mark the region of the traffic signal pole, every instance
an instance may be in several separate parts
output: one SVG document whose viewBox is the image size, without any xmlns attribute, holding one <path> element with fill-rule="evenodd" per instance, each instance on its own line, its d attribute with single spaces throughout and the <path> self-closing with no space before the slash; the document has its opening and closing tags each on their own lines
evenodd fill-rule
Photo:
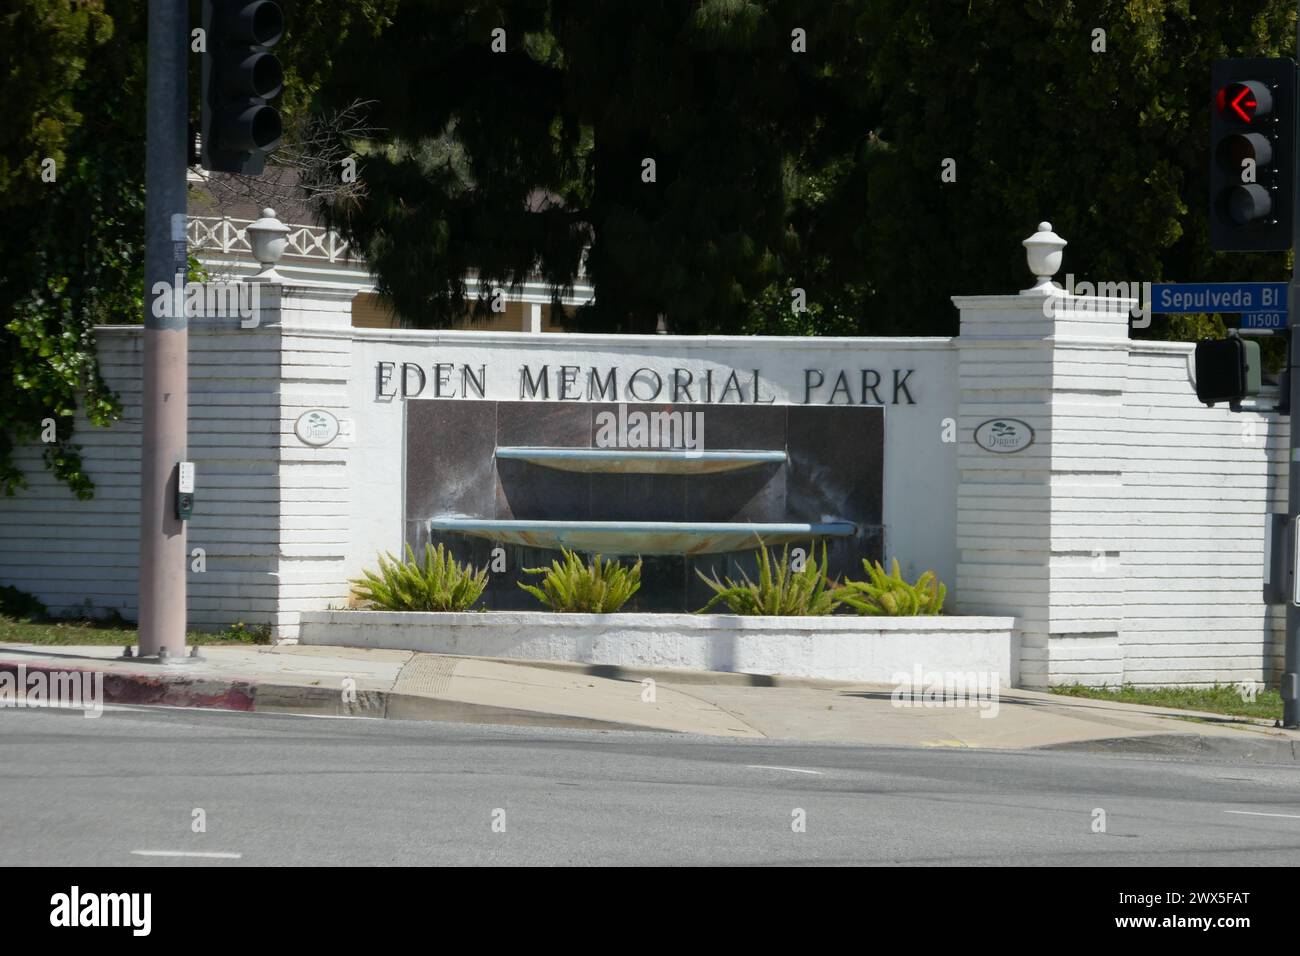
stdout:
<svg viewBox="0 0 1300 956">
<path fill-rule="evenodd" d="M 187 87 L 188 3 L 172 0 L 149 0 L 146 153 L 146 235 L 143 358 L 142 455 L 140 477 L 139 656 L 184 660 L 186 640 L 186 530 L 176 511 L 178 464 L 186 458 L 188 395 L 188 335 L 183 296 L 187 268 L 186 215 L 188 108 Z M 159 303 L 159 282 L 168 288 Z"/>
<path fill-rule="evenodd" d="M 1292 247 L 1293 264 L 1287 307 L 1287 355 L 1290 432 L 1287 456 L 1288 489 L 1287 510 L 1291 537 L 1290 560 L 1291 576 L 1286 611 L 1284 666 L 1280 689 L 1283 700 L 1283 725 L 1288 728 L 1300 728 L 1300 607 L 1296 602 L 1297 577 L 1300 573 L 1297 560 L 1298 536 L 1297 522 L 1300 518 L 1300 335 L 1296 334 L 1295 324 L 1300 316 L 1300 215 L 1292 215 Z M 1293 159 L 1291 172 L 1293 196 L 1300 197 L 1300 159 Z M 1300 16 L 1297 17 L 1297 63 L 1300 63 Z M 1300 117 L 1291 117 L 1293 124 Z"/>
</svg>

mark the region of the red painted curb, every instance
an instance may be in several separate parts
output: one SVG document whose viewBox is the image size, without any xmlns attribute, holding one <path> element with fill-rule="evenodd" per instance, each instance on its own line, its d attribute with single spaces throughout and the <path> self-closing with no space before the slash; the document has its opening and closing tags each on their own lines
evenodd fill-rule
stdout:
<svg viewBox="0 0 1300 956">
<path fill-rule="evenodd" d="M 255 710 L 256 682 L 169 674 L 110 671 L 84 667 L 52 665 L 44 662 L 11 661 L 0 661 L 0 673 L 10 673 L 17 679 L 21 667 L 23 674 L 103 674 L 103 702 L 113 704 L 156 705 L 205 708 L 250 712 Z"/>
</svg>

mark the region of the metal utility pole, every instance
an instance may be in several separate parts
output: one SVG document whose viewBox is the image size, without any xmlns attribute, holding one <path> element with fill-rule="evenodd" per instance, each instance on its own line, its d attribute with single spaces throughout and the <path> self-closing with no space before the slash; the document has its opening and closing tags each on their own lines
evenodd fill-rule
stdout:
<svg viewBox="0 0 1300 956">
<path fill-rule="evenodd" d="M 1300 605 L 1296 603 L 1297 589 L 1300 584 L 1297 550 L 1300 546 L 1300 529 L 1296 526 L 1300 518 L 1300 336 L 1294 326 L 1300 316 L 1300 215 L 1292 215 L 1292 244 L 1293 266 L 1288 295 L 1288 314 L 1287 362 L 1290 420 L 1290 436 L 1287 455 L 1288 497 L 1287 502 L 1288 526 L 1291 530 L 1291 593 L 1286 605 L 1285 661 L 1280 690 L 1283 701 L 1283 725 L 1289 728 L 1300 728 Z M 1300 195 L 1300 159 L 1292 159 L 1293 197 Z M 1300 14 L 1298 14 L 1296 46 L 1298 63 L 1300 63 Z"/>
<path fill-rule="evenodd" d="M 182 297 L 187 269 L 186 216 L 188 109 L 187 83 L 188 5 L 184 0 L 148 0 L 148 37 L 145 283 L 139 587 L 139 652 L 141 656 L 184 660 L 186 637 L 186 531 L 176 511 L 178 464 L 186 458 L 188 394 L 188 332 Z M 156 284 L 166 283 L 165 304 L 161 317 L 155 315 Z"/>
</svg>

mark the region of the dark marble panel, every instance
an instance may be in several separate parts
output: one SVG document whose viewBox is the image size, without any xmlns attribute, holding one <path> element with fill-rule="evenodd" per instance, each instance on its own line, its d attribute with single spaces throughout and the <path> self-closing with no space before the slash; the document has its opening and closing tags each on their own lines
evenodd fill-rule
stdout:
<svg viewBox="0 0 1300 956">
<path fill-rule="evenodd" d="M 587 520 L 590 509 L 590 477 L 584 474 L 560 471 L 521 461 L 508 459 L 497 461 L 496 501 L 491 515 L 497 519 Z M 586 404 L 517 401 L 498 403 L 496 442 L 500 446 L 591 447 L 592 411 Z"/>
<path fill-rule="evenodd" d="M 562 520 L 854 521 L 860 527 L 855 537 L 827 542 L 831 576 L 861 576 L 861 559 L 882 557 L 883 409 L 877 408 L 628 405 L 624 411 L 704 413 L 703 447 L 711 450 L 787 448 L 789 462 L 712 475 L 601 475 L 561 471 L 519 461 L 495 461 L 496 444 L 586 447 L 596 445 L 596 414 L 601 411 L 620 412 L 617 404 L 413 401 L 408 406 L 407 539 L 418 551 L 429 536 L 423 520 L 435 514 Z M 696 611 L 713 595 L 695 572 L 758 576 L 753 549 L 733 554 L 693 556 L 649 556 L 644 559 L 642 589 L 626 607 L 643 611 Z M 491 576 L 484 604 L 499 609 L 536 609 L 537 601 L 518 587 L 524 567 L 548 566 L 559 552 L 504 544 L 508 570 Z M 458 558 L 482 567 L 491 563 L 494 542 L 461 534 L 439 532 L 431 540 L 447 544 Z"/>
<path fill-rule="evenodd" d="M 592 520 L 679 521 L 686 520 L 686 490 L 692 477 L 680 475 L 648 474 L 592 474 L 590 485 L 590 515 Z"/>
<path fill-rule="evenodd" d="M 837 408 L 790 406 L 788 416 L 788 455 L 787 514 L 790 520 L 814 521 L 842 519 L 861 524 L 877 525 L 882 523 L 883 489 L 883 408 L 862 406 Z"/>
<path fill-rule="evenodd" d="M 474 401 L 408 400 L 406 404 L 406 517 L 413 520 L 439 515 L 481 516 L 491 514 L 494 508 L 494 452 L 496 425 L 496 403 Z"/>
<path fill-rule="evenodd" d="M 499 519 L 586 520 L 590 517 L 590 495 L 591 475 L 557 470 L 518 460 L 504 459 L 497 461 L 497 473 L 495 511 L 488 513 Z"/>
<path fill-rule="evenodd" d="M 785 468 L 776 464 L 765 464 L 733 472 L 694 476 L 687 489 L 686 515 L 688 520 L 707 521 L 780 521 L 785 511 Z M 707 450 L 783 450 L 786 440 L 786 406 L 711 406 L 706 409 L 703 433 Z"/>
<path fill-rule="evenodd" d="M 629 403 L 621 405 L 613 403 L 592 404 L 591 443 L 593 447 L 607 447 L 641 449 L 660 448 L 688 448 L 701 450 L 710 448 L 708 426 L 711 410 L 703 406 Z M 645 416 L 639 436 L 635 424 L 638 420 L 636 416 Z"/>
<path fill-rule="evenodd" d="M 704 408 L 703 431 L 705 450 L 779 450 L 785 447 L 787 439 L 787 406 L 770 405 L 748 406 L 709 405 Z"/>
<path fill-rule="evenodd" d="M 784 518 L 786 507 L 787 468 L 777 463 L 766 463 L 738 471 L 692 476 L 686 490 L 686 519 L 696 521 L 780 521 Z"/>
<path fill-rule="evenodd" d="M 655 555 L 642 558 L 641 587 L 623 609 L 627 611 L 650 612 L 682 612 L 686 610 L 683 603 L 684 583 L 687 559 L 679 555 Z M 636 558 L 627 558 L 623 562 L 629 566 L 635 563 Z"/>
<path fill-rule="evenodd" d="M 549 567 L 553 561 L 560 557 L 559 552 L 516 545 L 505 545 L 506 571 L 492 574 L 485 596 L 489 598 L 491 608 L 505 610 L 545 610 L 544 606 L 533 596 L 518 586 L 520 582 L 539 587 L 543 575 L 526 574 L 524 569 Z"/>
<path fill-rule="evenodd" d="M 498 407 L 496 441 L 499 446 L 591 447 L 592 410 L 590 405 L 575 403 L 511 401 L 496 403 Z"/>
</svg>

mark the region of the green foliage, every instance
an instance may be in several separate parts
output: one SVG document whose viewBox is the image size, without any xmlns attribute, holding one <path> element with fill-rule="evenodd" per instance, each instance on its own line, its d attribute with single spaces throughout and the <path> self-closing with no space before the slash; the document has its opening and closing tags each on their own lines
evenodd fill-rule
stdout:
<svg viewBox="0 0 1300 956">
<path fill-rule="evenodd" d="M 589 563 L 583 562 L 576 553 L 562 548 L 561 559 L 554 560 L 549 568 L 526 568 L 524 573 L 545 575 L 539 587 L 519 582 L 519 587 L 531 594 L 552 611 L 579 613 L 612 613 L 617 611 L 640 589 L 641 559 L 629 569 L 612 560 L 603 561 L 598 553 Z"/>
<path fill-rule="evenodd" d="M 412 321 L 446 326 L 462 313 L 468 274 L 476 271 L 486 285 L 517 286 L 536 269 L 558 290 L 571 285 L 586 253 L 586 274 L 601 291 L 571 319 L 575 328 L 650 332 L 663 311 L 676 332 L 734 331 L 749 319 L 750 300 L 787 276 L 805 233 L 797 228 L 792 169 L 842 149 L 867 126 L 854 106 L 866 42 L 852 26 L 863 2 L 827 4 L 818 0 L 668 0 L 651 4 L 510 0 L 468 5 L 428 0 L 404 4 L 377 44 L 360 38 L 323 90 L 326 107 L 361 99 L 378 101 L 375 123 L 388 135 L 363 161 L 369 198 L 361 207 L 333 210 L 341 227 L 363 252 L 399 313 Z M 807 24 L 811 54 L 792 52 L 791 24 Z M 492 33 L 504 29 L 506 52 L 492 52 Z M 655 162 L 653 182 L 644 173 L 647 158 Z"/>
<path fill-rule="evenodd" d="M 774 616 L 820 616 L 832 613 L 838 604 L 834 584 L 826 578 L 826 548 L 823 544 L 820 564 L 811 552 L 800 571 L 790 569 L 788 546 L 783 551 L 781 560 L 775 566 L 767 548 L 763 546 L 756 551 L 759 578 L 755 584 L 742 570 L 740 583 L 727 576 L 720 582 L 716 576 L 708 577 L 697 569 L 696 573 L 715 592 L 714 597 L 698 612 L 703 614 L 722 602 L 735 614 Z"/>
<path fill-rule="evenodd" d="M 957 321 L 949 295 L 1020 288 L 1029 280 L 1017 244 L 1045 217 L 1070 241 L 1064 268 L 1089 281 L 1278 279 L 1288 267 L 1287 253 L 1217 254 L 1208 251 L 1206 128 L 1210 63 L 1218 57 L 1290 55 L 1296 14 L 1290 0 L 1076 0 L 841 0 L 665 0 L 653 4 L 496 0 L 468 3 L 445 0 L 284 0 L 287 112 L 379 99 L 373 122 L 388 133 L 360 158 L 369 197 L 360 208 L 332 209 L 406 320 L 445 325 L 459 317 L 473 271 L 488 285 L 517 286 L 537 270 L 558 292 L 572 285 L 588 245 L 586 272 L 598 296 L 570 320 L 575 328 L 649 332 L 662 311 L 677 332 L 740 331 L 785 334 L 951 334 Z M 75 412 L 102 426 L 119 412 L 94 363 L 94 325 L 139 322 L 142 315 L 146 5 L 140 0 L 10 0 L 0 18 L 7 109 L 0 116 L 0 257 L 0 490 L 12 494 L 23 482 L 12 451 L 38 438 L 44 418 L 55 418 L 57 441 L 43 446 L 46 465 L 80 497 L 93 491 L 72 436 Z M 1147 336 L 1195 339 L 1221 326 L 1217 317 L 1155 317 Z M 807 30 L 807 52 L 791 50 L 791 24 Z M 956 182 L 939 180 L 944 158 L 956 160 Z M 491 52 L 491 33 L 505 29 L 507 52 Z M 57 164 L 54 183 L 39 178 L 45 157 Z M 656 182 L 641 181 L 645 158 L 656 160 Z M 792 310 L 793 290 L 805 290 L 807 312 Z M 1097 27 L 1106 29 L 1106 52 L 1093 51 Z"/>
<path fill-rule="evenodd" d="M 12 97 L 0 125 L 0 203 L 6 226 L 0 245 L 6 268 L 0 274 L 0 491 L 9 495 L 25 484 L 11 454 L 18 444 L 40 442 L 47 418 L 55 421 L 55 442 L 42 444 L 45 465 L 80 498 L 91 497 L 92 487 L 72 438 L 74 418 L 79 406 L 91 423 L 105 426 L 119 414 L 117 402 L 100 378 L 95 357 L 94 324 L 140 321 L 142 307 L 144 51 L 132 49 L 132 34 L 146 30 L 143 6 L 120 0 L 91 4 L 43 0 L 24 3 L 5 19 L 1 43 L 46 51 L 51 60 L 6 94 Z M 41 159 L 54 159 L 53 182 L 42 181 Z M 34 139 L 22 131 L 33 115 L 44 134 Z M 63 81 L 44 86 L 55 75 Z"/>
<path fill-rule="evenodd" d="M 1210 252 L 1208 234 L 1208 134 L 1211 62 L 1220 57 L 1293 55 L 1296 8 L 1289 0 L 1171 0 L 1167 2 L 1000 0 L 875 0 L 861 5 L 863 29 L 871 36 L 871 93 L 879 102 L 878 143 L 830 206 L 850 210 L 867 224 L 854 253 L 868 264 L 874 289 L 866 304 L 871 313 L 923 331 L 956 331 L 950 294 L 1021 289 L 1028 279 L 1023 259 L 1009 252 L 1045 218 L 1069 241 L 1063 270 L 1090 281 L 1278 280 L 1288 273 L 1285 253 L 1219 254 Z M 1156 315 L 1146 336 L 1168 338 L 1201 332 Z M 957 182 L 940 182 L 940 161 L 947 156 L 957 160 Z M 1106 30 L 1106 52 L 1094 52 L 1096 28 Z M 932 262 L 943 262 L 943 282 L 934 282 Z"/>
<path fill-rule="evenodd" d="M 363 577 L 352 582 L 356 596 L 384 610 L 417 611 L 464 611 L 470 609 L 479 599 L 487 584 L 488 576 L 486 568 L 476 570 L 471 565 L 459 563 L 441 543 L 436 548 L 426 543 L 423 563 L 418 562 L 408 543 L 405 562 L 398 561 L 392 554 L 379 557 L 379 572 L 364 571 Z"/>
<path fill-rule="evenodd" d="M 216 636 L 216 640 L 221 640 L 247 644 L 262 645 L 270 645 L 272 629 L 270 624 L 248 624 L 240 621 L 231 625 Z"/>
<path fill-rule="evenodd" d="M 55 420 L 55 442 L 42 443 L 44 464 L 81 499 L 94 493 L 72 433 L 78 410 L 94 426 L 108 425 L 120 415 L 119 403 L 99 375 L 93 326 L 143 321 L 144 208 L 147 6 L 142 0 L 13 0 L 0 15 L 0 63 L 4 63 L 5 110 L 0 115 L 0 254 L 5 266 L 0 272 L 0 493 L 11 495 L 26 484 L 12 454 L 19 445 L 41 442 L 44 420 Z M 372 34 L 386 23 L 399 0 L 283 0 L 287 35 L 279 51 L 286 70 L 284 108 L 304 110 L 344 38 L 358 30 Z M 54 159 L 54 181 L 42 179 L 43 159 Z M 192 72 L 191 107 L 197 117 L 197 67 Z M 201 279 L 191 259 L 191 280 Z"/>
<path fill-rule="evenodd" d="M 941 614 L 947 588 L 927 569 L 913 585 L 902 578 L 898 561 L 893 559 L 890 573 L 886 573 L 879 562 L 872 563 L 864 560 L 863 567 L 868 576 L 867 581 L 847 580 L 836 593 L 838 600 L 863 615 L 909 616 Z"/>
<path fill-rule="evenodd" d="M 1243 685 L 1215 685 L 1211 687 L 1145 687 L 1128 683 L 1115 687 L 1093 687 L 1075 683 L 1063 685 L 1052 685 L 1049 692 L 1061 695 L 1192 710 L 1255 718 L 1279 720 L 1283 717 L 1283 703 L 1279 690 L 1258 687 L 1253 696 L 1243 693 Z"/>
<path fill-rule="evenodd" d="M 0 123 L 0 209 L 19 201 L 40 197 L 44 187 L 40 177 L 43 160 L 53 159 L 57 168 L 63 168 L 70 136 L 83 119 L 75 93 L 87 69 L 89 56 L 112 38 L 114 22 L 100 4 L 66 0 L 11 0 L 5 13 L 0 14 L 0 61 L 5 64 L 5 94 L 8 107 Z"/>
<path fill-rule="evenodd" d="M 34 596 L 11 586 L 0 586 L 0 616 L 21 621 L 31 622 L 48 620 L 49 616 L 48 608 Z"/>
<path fill-rule="evenodd" d="M 1065 4 L 1050 0 L 670 0 L 649 5 L 506 0 L 466 5 L 427 0 L 405 4 L 378 41 L 362 36 L 323 89 L 326 102 L 376 98 L 388 137 L 365 161 L 370 197 L 364 208 L 335 211 L 371 264 L 399 313 L 411 321 L 447 325 L 461 313 L 466 274 L 477 268 L 491 286 L 519 283 L 535 265 L 559 289 L 574 280 L 585 243 L 597 301 L 570 319 L 576 329 L 647 332 L 664 311 L 674 332 L 737 331 L 785 334 L 951 334 L 957 330 L 952 294 L 1016 290 L 1029 280 L 1018 244 L 1045 217 L 1070 241 L 1064 268 L 1091 282 L 1281 278 L 1286 254 L 1218 255 L 1208 251 L 1206 130 L 1210 63 L 1218 57 L 1289 55 L 1293 43 L 1295 6 L 1287 0 L 1080 0 Z M 1219 324 L 1215 317 L 1156 318 L 1144 337 L 1196 338 Z M 807 28 L 807 52 L 791 51 L 791 24 Z M 491 53 L 490 30 L 506 30 L 507 52 Z M 940 181 L 941 161 L 956 160 L 956 182 Z M 641 162 L 657 162 L 657 182 L 642 182 Z M 807 312 L 792 310 L 791 291 L 805 289 Z M 1105 51 L 1094 50 L 1096 28 L 1106 30 Z"/>
</svg>

